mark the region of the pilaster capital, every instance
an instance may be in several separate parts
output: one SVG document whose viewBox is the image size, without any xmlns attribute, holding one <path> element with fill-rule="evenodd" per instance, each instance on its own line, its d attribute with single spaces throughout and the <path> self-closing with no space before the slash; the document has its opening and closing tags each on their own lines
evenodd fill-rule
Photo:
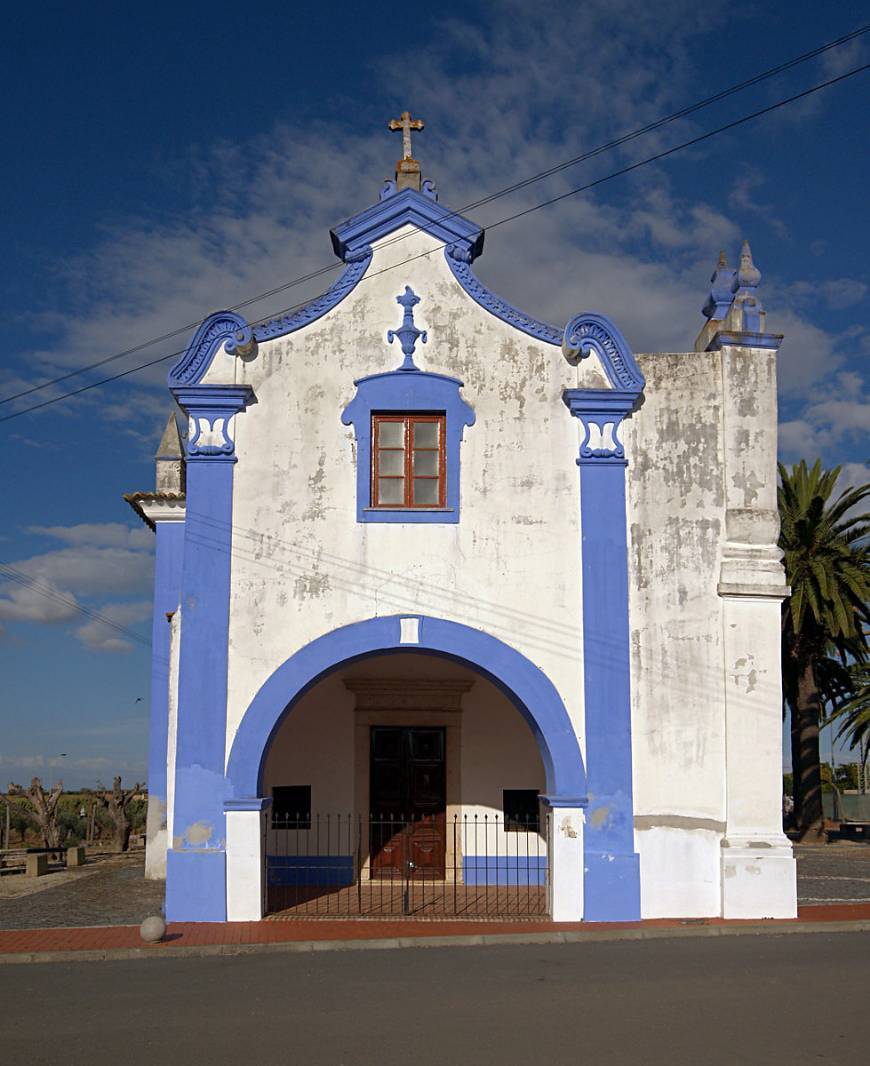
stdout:
<svg viewBox="0 0 870 1066">
<path fill-rule="evenodd" d="M 584 432 L 577 461 L 578 465 L 595 464 L 605 464 L 626 465 L 623 443 L 619 431 L 623 419 L 633 408 L 639 396 L 635 391 L 619 390 L 564 389 L 563 400 L 573 416 L 579 419 Z"/>
<path fill-rule="evenodd" d="M 232 424 L 234 417 L 254 401 L 253 388 L 248 385 L 196 385 L 174 387 L 172 391 L 179 405 L 188 416 L 189 431 L 186 446 L 186 457 L 188 461 L 236 461 Z"/>
</svg>

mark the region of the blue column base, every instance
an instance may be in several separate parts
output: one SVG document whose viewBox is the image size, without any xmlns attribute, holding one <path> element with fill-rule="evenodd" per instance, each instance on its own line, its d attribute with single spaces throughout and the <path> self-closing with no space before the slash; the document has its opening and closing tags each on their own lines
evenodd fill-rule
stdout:
<svg viewBox="0 0 870 1066">
<path fill-rule="evenodd" d="M 641 920 L 640 896 L 640 868 L 638 853 L 622 854 L 586 852 L 584 858 L 585 869 L 584 886 L 584 922 L 627 921 Z"/>
<path fill-rule="evenodd" d="M 170 849 L 167 854 L 165 916 L 167 921 L 226 922 L 226 856 L 224 850 L 195 851 Z"/>
</svg>

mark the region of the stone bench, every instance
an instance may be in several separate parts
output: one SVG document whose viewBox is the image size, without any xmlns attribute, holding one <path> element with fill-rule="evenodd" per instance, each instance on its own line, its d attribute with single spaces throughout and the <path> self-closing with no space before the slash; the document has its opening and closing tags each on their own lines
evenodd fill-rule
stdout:
<svg viewBox="0 0 870 1066">
<path fill-rule="evenodd" d="M 45 853 L 36 853 L 26 855 L 26 864 L 25 875 L 28 877 L 37 877 L 42 876 L 48 873 L 48 868 L 49 856 Z"/>
</svg>

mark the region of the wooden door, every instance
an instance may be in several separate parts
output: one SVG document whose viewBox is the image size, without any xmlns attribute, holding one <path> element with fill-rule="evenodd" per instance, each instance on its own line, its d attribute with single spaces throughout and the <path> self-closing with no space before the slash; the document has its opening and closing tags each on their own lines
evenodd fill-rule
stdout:
<svg viewBox="0 0 870 1066">
<path fill-rule="evenodd" d="M 408 877 L 412 879 L 443 879 L 445 874 L 446 816 L 445 734 L 444 728 L 376 727 L 371 728 L 370 789 L 371 795 L 371 869 L 373 877 Z"/>
</svg>

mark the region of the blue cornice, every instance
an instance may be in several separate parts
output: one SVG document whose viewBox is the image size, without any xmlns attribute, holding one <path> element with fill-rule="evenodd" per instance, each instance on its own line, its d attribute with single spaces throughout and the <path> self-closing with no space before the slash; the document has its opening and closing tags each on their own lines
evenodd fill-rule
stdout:
<svg viewBox="0 0 870 1066">
<path fill-rule="evenodd" d="M 623 390 L 636 398 L 644 389 L 645 379 L 625 339 L 615 325 L 605 316 L 592 313 L 583 313 L 571 319 L 566 327 L 562 344 L 564 354 L 569 361 L 576 362 L 592 350 L 596 350 L 608 377 L 615 390 Z"/>
<path fill-rule="evenodd" d="M 749 331 L 718 331 L 712 338 L 707 347 L 708 352 L 718 350 L 725 346 L 778 350 L 783 340 L 784 335 Z"/>
<path fill-rule="evenodd" d="M 236 311 L 218 311 L 205 319 L 198 329 L 186 351 L 170 370 L 168 380 L 170 388 L 199 384 L 222 344 L 228 354 L 242 353 L 247 349 L 252 349 L 254 342 L 281 337 L 312 323 L 327 313 L 349 294 L 365 274 L 372 257 L 371 247 L 362 247 L 348 258 L 348 265 L 332 286 L 323 294 L 291 313 L 252 326 Z"/>
<path fill-rule="evenodd" d="M 429 196 L 412 189 L 405 189 L 389 196 L 330 230 L 335 254 L 347 262 L 358 250 L 409 223 L 447 245 L 459 245 L 472 262 L 483 250 L 484 231 L 473 222 L 439 204 Z"/>
<path fill-rule="evenodd" d="M 252 336 L 259 341 L 284 336 L 317 320 L 333 308 L 351 292 L 363 277 L 371 261 L 372 249 L 366 246 L 356 250 L 353 256 L 347 258 L 348 266 L 328 291 L 292 313 L 277 317 L 254 327 Z"/>
<path fill-rule="evenodd" d="M 563 340 L 563 331 L 539 320 L 518 309 L 491 291 L 479 280 L 470 267 L 471 259 L 465 255 L 461 245 L 449 245 L 445 249 L 445 258 L 453 275 L 466 293 L 482 307 L 511 326 L 537 339 L 561 347 Z"/>
</svg>

